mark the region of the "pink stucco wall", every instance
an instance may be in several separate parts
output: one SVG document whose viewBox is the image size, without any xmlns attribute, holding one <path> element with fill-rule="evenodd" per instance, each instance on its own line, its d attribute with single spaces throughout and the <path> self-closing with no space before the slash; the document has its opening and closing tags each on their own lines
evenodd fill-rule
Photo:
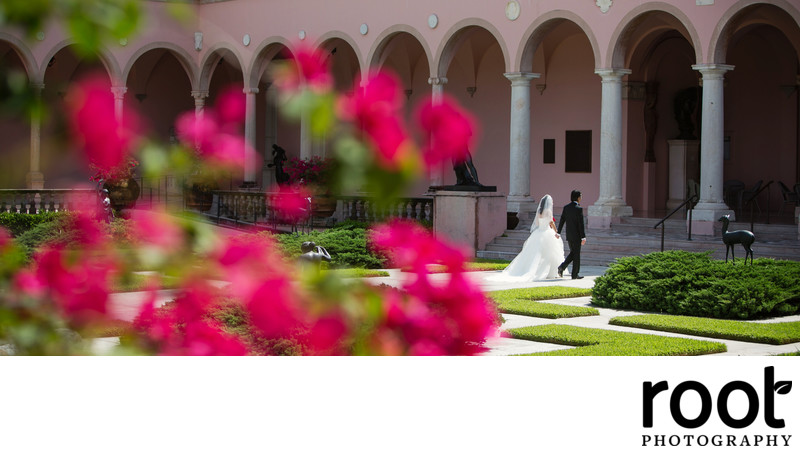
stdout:
<svg viewBox="0 0 800 454">
<path fill-rule="evenodd" d="M 725 179 L 737 178 L 750 185 L 758 179 L 783 181 L 791 186 L 798 178 L 798 143 L 797 92 L 788 90 L 796 84 L 800 38 L 800 9 L 795 1 L 775 0 L 756 3 L 745 0 L 718 0 L 704 7 L 691 0 L 663 2 L 615 1 L 606 13 L 591 1 L 566 3 L 562 0 L 520 0 L 520 17 L 513 21 L 505 17 L 506 2 L 430 0 L 422 4 L 403 2 L 300 0 L 237 0 L 190 6 L 196 17 L 181 23 L 169 17 L 163 2 L 143 2 L 148 12 L 142 33 L 123 44 L 110 43 L 99 62 L 113 84 L 129 86 L 126 103 L 142 109 L 157 138 L 169 137 L 169 127 L 177 113 L 194 108 L 191 90 L 210 90 L 209 104 L 221 86 L 230 83 L 266 88 L 265 65 L 278 48 L 292 47 L 303 30 L 306 42 L 337 48 L 334 67 L 338 86 L 347 92 L 357 74 L 378 63 L 397 72 L 410 92 L 408 112 L 431 92 L 428 77 L 447 76 L 445 91 L 473 113 L 481 125 L 481 133 L 472 152 L 482 182 L 509 192 L 509 151 L 510 85 L 503 72 L 529 71 L 543 74 L 531 83 L 531 194 L 535 199 L 548 192 L 561 201 L 573 187 L 584 190 L 586 205 L 596 200 L 599 185 L 601 85 L 594 69 L 615 67 L 632 69 L 625 82 L 658 82 L 658 127 L 655 136 L 655 163 L 643 163 L 642 99 L 623 100 L 623 196 L 636 212 L 645 214 L 664 209 L 668 183 L 666 142 L 678 133 L 671 106 L 676 91 L 699 84 L 699 74 L 691 64 L 724 63 L 737 67 L 726 75 L 725 108 L 725 134 L 731 138 L 731 159 L 724 162 Z M 46 92 L 57 78 L 73 79 L 74 74 L 56 76 L 47 69 L 47 62 L 70 44 L 62 30 L 55 26 L 47 29 L 43 40 L 26 41 L 12 30 L 0 30 L 0 62 L 24 66 L 33 82 L 46 81 Z M 564 132 L 576 129 L 592 130 L 592 172 L 586 175 L 564 173 Z M 2 159 L 18 162 L 21 149 L 29 139 L 29 131 L 3 121 Z M 294 157 L 300 148 L 299 127 L 280 120 L 277 141 Z M 258 96 L 256 146 L 264 154 L 271 149 L 265 137 L 266 100 Z M 542 140 L 548 138 L 556 140 L 556 164 L 542 164 Z M 58 162 L 57 145 L 43 147 L 43 161 Z M 19 185 L 18 173 L 0 180 L 1 185 Z M 134 96 L 141 86 L 147 89 L 147 97 L 140 103 Z M 419 181 L 410 196 L 424 191 L 428 181 Z M 194 50 L 196 31 L 202 33 L 202 49 Z M 439 18 L 435 29 L 427 24 L 431 13 Z M 444 169 L 445 184 L 453 181 L 452 171 Z M 155 63 L 147 61 L 155 52 L 164 54 Z M 466 94 L 467 86 L 478 87 L 473 98 Z M 45 125 L 43 131 L 54 132 L 58 125 Z M 225 60 L 221 70 L 215 65 L 220 56 Z M 242 43 L 245 33 L 250 36 L 250 45 Z M 365 35 L 358 31 L 363 23 L 368 27 Z M 777 201 L 780 193 L 773 189 L 772 200 Z M 540 95 L 535 85 L 545 85 Z"/>
</svg>

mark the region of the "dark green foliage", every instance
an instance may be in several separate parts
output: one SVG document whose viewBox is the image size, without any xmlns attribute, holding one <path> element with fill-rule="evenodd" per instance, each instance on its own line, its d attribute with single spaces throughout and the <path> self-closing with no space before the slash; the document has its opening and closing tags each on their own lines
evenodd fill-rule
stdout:
<svg viewBox="0 0 800 454">
<path fill-rule="evenodd" d="M 31 225 L 29 229 L 22 232 L 15 240 L 29 259 L 37 249 L 49 244 L 60 244 L 68 246 L 73 245 L 80 236 L 80 232 L 76 230 L 73 217 L 68 213 L 47 213 L 54 216 L 40 215 L 26 215 L 30 216 L 42 216 L 42 220 L 27 220 L 16 223 L 18 226 Z M 121 219 L 115 219 L 111 224 L 103 223 L 103 230 L 110 236 L 117 245 L 130 245 L 131 235 L 127 220 Z"/>
<path fill-rule="evenodd" d="M 750 266 L 740 261 L 735 263 L 710 259 L 710 253 L 694 253 L 683 251 L 668 251 L 648 254 L 643 256 L 618 258 L 609 268 L 604 275 L 596 279 L 592 299 L 593 304 L 604 307 L 680 315 L 726 319 L 752 319 L 800 313 L 800 263 L 791 261 L 778 261 L 770 259 L 758 259 Z"/>
<path fill-rule="evenodd" d="M 297 356 L 303 354 L 302 344 L 293 339 L 276 338 L 272 339 L 263 336 L 249 323 L 249 315 L 245 307 L 239 302 L 232 299 L 224 298 L 210 310 L 208 317 L 218 323 L 224 331 L 237 337 L 246 345 L 251 355 L 284 356 Z"/>
<path fill-rule="evenodd" d="M 46 212 L 39 214 L 15 213 L 0 213 L 0 225 L 8 230 L 13 237 L 17 237 L 41 223 L 50 222 L 67 215 L 63 212 Z"/>
<path fill-rule="evenodd" d="M 368 230 L 354 223 L 338 228 L 334 228 L 323 231 L 314 231 L 304 234 L 282 234 L 275 237 L 282 250 L 288 257 L 295 258 L 301 254 L 300 245 L 306 241 L 312 241 L 318 245 L 324 247 L 330 254 L 332 258 L 331 267 L 356 267 L 372 269 L 385 268 L 385 257 L 375 253 L 369 248 L 367 239 Z"/>
</svg>

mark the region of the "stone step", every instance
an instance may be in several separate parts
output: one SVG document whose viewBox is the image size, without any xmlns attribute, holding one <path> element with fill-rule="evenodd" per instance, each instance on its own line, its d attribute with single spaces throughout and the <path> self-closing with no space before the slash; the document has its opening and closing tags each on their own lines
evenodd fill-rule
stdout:
<svg viewBox="0 0 800 454">
<path fill-rule="evenodd" d="M 617 257 L 641 255 L 661 250 L 661 229 L 652 229 L 657 220 L 646 218 L 624 218 L 621 223 L 612 225 L 612 229 L 586 229 L 589 240 L 582 250 L 582 262 L 587 265 L 606 265 L 614 261 Z M 753 228 L 756 238 L 753 248 L 756 258 L 768 257 L 783 260 L 800 260 L 800 242 L 796 225 L 780 224 L 754 224 Z M 720 237 L 694 236 L 689 242 L 684 219 L 667 220 L 664 232 L 664 250 L 684 250 L 698 252 L 710 251 L 713 259 L 724 259 L 726 248 Z M 524 242 L 530 233 L 526 230 L 508 230 L 501 236 L 496 238 L 488 244 L 484 250 L 477 252 L 476 257 L 512 260 L 521 250 Z M 731 230 L 750 230 L 750 223 L 732 223 Z M 741 259 L 745 254 L 743 247 L 737 244 L 733 252 Z M 565 251 L 569 250 L 565 240 Z"/>
</svg>

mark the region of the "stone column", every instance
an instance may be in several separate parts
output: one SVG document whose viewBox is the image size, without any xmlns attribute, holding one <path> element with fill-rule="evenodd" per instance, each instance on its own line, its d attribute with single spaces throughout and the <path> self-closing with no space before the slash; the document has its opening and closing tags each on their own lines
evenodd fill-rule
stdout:
<svg viewBox="0 0 800 454">
<path fill-rule="evenodd" d="M 205 100 L 209 95 L 209 91 L 192 91 L 191 94 L 194 99 L 195 107 L 195 111 L 196 117 L 201 117 L 203 113 L 205 104 Z"/>
<path fill-rule="evenodd" d="M 702 74 L 702 110 L 700 155 L 700 199 L 693 212 L 693 232 L 702 235 L 716 235 L 720 229 L 717 219 L 723 215 L 728 214 L 734 219 L 734 213 L 723 201 L 724 127 L 724 94 L 723 85 L 725 72 L 733 70 L 734 66 L 714 64 L 704 64 L 691 66 Z"/>
<path fill-rule="evenodd" d="M 114 98 L 114 105 L 115 117 L 118 123 L 121 124 L 123 120 L 124 96 L 127 91 L 127 87 L 123 86 L 112 86 L 111 88 Z"/>
<path fill-rule="evenodd" d="M 428 79 L 428 83 L 432 86 L 432 90 L 431 95 L 433 104 L 439 104 L 442 102 L 444 95 L 444 86 L 448 81 L 446 77 L 432 77 Z M 430 182 L 430 186 L 442 186 L 444 183 L 444 172 L 445 168 L 449 168 L 446 163 L 440 168 L 431 170 L 429 177 Z"/>
<path fill-rule="evenodd" d="M 277 136 L 278 132 L 277 123 L 278 118 L 277 99 L 278 94 L 276 89 L 273 84 L 268 84 L 265 93 L 266 112 L 265 117 L 265 141 L 264 156 L 262 168 L 262 187 L 268 191 L 276 182 L 274 175 L 274 168 L 267 167 L 272 161 L 272 146 L 277 143 Z"/>
<path fill-rule="evenodd" d="M 626 205 L 622 193 L 622 78 L 632 71 L 625 69 L 599 69 L 594 72 L 602 78 L 602 98 L 600 144 L 600 171 L 599 198 L 588 210 L 588 223 L 590 228 L 609 228 L 612 223 L 619 222 L 620 217 L 632 216 L 633 212 L 632 207 Z M 581 191 L 586 193 L 585 188 Z"/>
<path fill-rule="evenodd" d="M 503 74 L 511 83 L 510 141 L 509 186 L 509 192 L 507 202 L 507 212 L 516 212 L 521 221 L 520 228 L 531 225 L 523 218 L 530 209 L 529 205 L 536 203 L 530 195 L 530 171 L 531 167 L 530 126 L 531 119 L 530 90 L 530 81 L 539 78 L 541 74 L 535 73 L 515 72 Z M 533 205 L 533 210 L 537 209 Z"/>
<path fill-rule="evenodd" d="M 256 142 L 256 96 L 259 92 L 258 88 L 250 87 L 243 90 L 246 96 L 245 115 L 245 147 L 250 147 L 250 150 L 255 150 Z M 257 187 L 256 174 L 256 154 L 245 149 L 243 150 L 244 156 L 244 180 L 241 187 Z"/>
<path fill-rule="evenodd" d="M 26 181 L 28 189 L 44 189 L 44 176 L 41 170 L 40 164 L 41 148 L 41 115 L 35 111 L 31 116 L 31 130 L 30 169 L 26 177 Z M 41 103 L 41 96 L 44 88 L 44 84 L 32 84 L 32 86 L 37 103 Z"/>
</svg>

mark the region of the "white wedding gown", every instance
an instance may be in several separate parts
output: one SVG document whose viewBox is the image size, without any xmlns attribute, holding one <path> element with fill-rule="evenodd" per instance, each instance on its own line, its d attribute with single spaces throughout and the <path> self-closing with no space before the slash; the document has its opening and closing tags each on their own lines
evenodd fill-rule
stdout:
<svg viewBox="0 0 800 454">
<path fill-rule="evenodd" d="M 489 276 L 488 280 L 498 282 L 518 282 L 557 278 L 558 266 L 564 261 L 564 248 L 562 240 L 556 237 L 556 232 L 550 225 L 553 219 L 552 210 L 552 200 L 549 196 L 545 196 L 540 205 L 529 236 L 525 242 L 521 251 L 501 273 Z"/>
</svg>

